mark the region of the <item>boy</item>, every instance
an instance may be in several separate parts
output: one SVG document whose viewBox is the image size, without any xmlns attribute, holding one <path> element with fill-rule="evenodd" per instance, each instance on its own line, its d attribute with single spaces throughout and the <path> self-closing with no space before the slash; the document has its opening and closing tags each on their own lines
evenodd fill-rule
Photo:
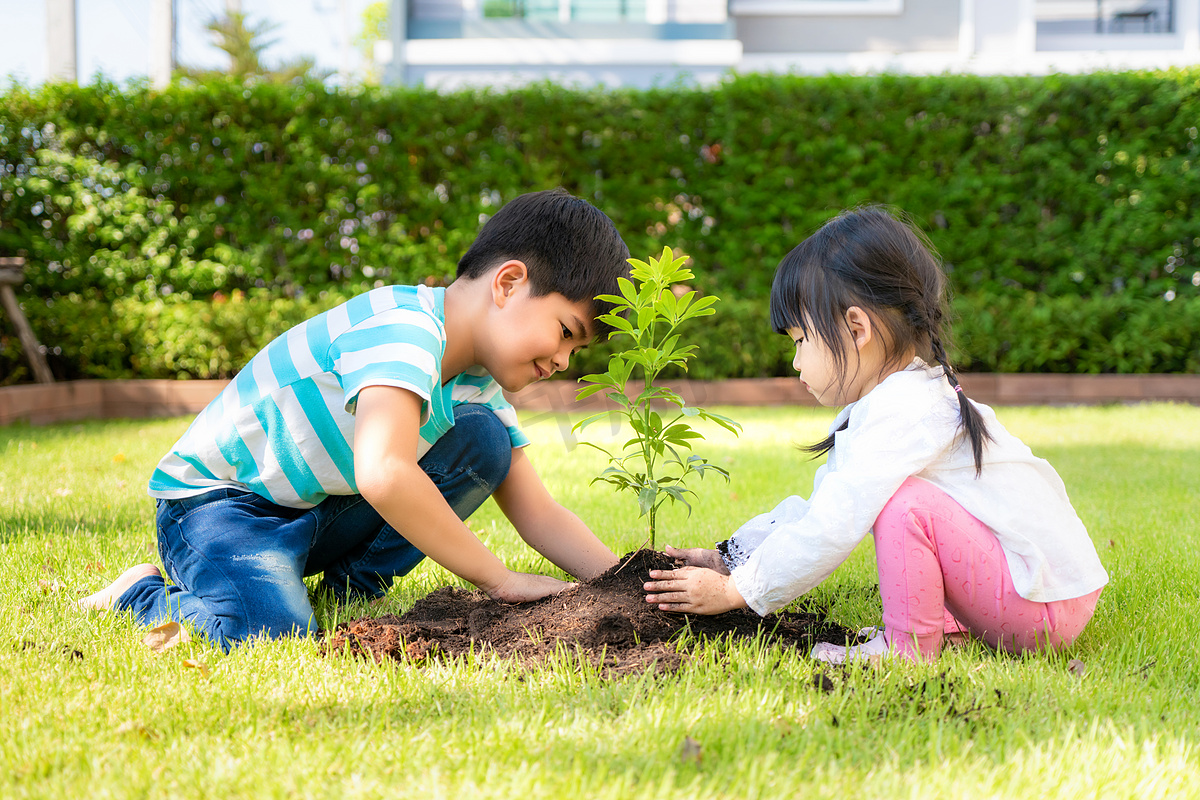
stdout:
<svg viewBox="0 0 1200 800">
<path fill-rule="evenodd" d="M 526 543 L 567 572 L 585 580 L 617 564 L 617 558 L 575 515 L 551 499 L 521 447 L 528 443 L 500 389 L 516 391 L 567 367 L 570 356 L 600 333 L 595 317 L 608 309 L 594 297 L 618 292 L 617 278 L 628 274 L 628 250 L 609 218 L 585 201 L 557 190 L 522 195 L 492 216 L 459 263 L 456 280 L 447 288 L 392 286 L 373 290 L 295 327 L 264 348 L 199 416 L 154 471 L 149 493 L 157 499 L 158 551 L 174 585 L 152 563 L 133 567 L 104 589 L 80 601 L 83 608 L 131 610 L 143 624 L 168 618 L 188 622 L 225 650 L 250 637 L 314 632 L 316 626 L 303 577 L 323 572 L 322 589 L 336 595 L 378 597 L 426 555 L 499 601 L 518 602 L 539 599 L 569 586 L 555 578 L 509 571 L 462 522 L 491 495 Z"/>
</svg>

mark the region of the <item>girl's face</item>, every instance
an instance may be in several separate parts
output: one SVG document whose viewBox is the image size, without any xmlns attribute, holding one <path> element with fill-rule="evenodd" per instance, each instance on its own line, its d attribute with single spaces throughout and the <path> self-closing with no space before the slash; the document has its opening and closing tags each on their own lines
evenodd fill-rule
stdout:
<svg viewBox="0 0 1200 800">
<path fill-rule="evenodd" d="M 799 374 L 800 381 L 822 406 L 839 406 L 851 401 L 844 399 L 842 393 L 842 379 L 831 351 L 824 342 L 804 333 L 800 328 L 787 328 L 787 334 L 795 341 L 796 350 L 792 365 Z"/>
<path fill-rule="evenodd" d="M 807 335 L 797 326 L 786 331 L 796 344 L 796 353 L 792 365 L 800 374 L 800 380 L 823 406 L 842 406 L 858 401 L 889 375 L 899 369 L 888 358 L 887 348 L 877 333 L 870 317 L 863 309 L 852 305 L 845 313 L 845 327 L 839 331 L 846 359 L 844 370 L 839 368 L 832 351 L 825 342 L 815 336 Z M 911 361 L 915 354 L 911 350 L 899 360 L 905 364 Z M 815 328 L 809 325 L 810 332 Z"/>
</svg>

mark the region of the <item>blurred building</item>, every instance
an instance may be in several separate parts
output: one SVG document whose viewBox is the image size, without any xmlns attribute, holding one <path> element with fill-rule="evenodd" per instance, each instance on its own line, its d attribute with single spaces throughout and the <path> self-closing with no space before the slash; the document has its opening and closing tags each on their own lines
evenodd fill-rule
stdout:
<svg viewBox="0 0 1200 800">
<path fill-rule="evenodd" d="M 391 0 L 391 36 L 380 54 L 390 81 L 447 88 L 469 85 L 505 86 L 546 79 L 570 84 L 645 87 L 676 82 L 708 85 L 729 71 L 938 73 L 942 72 L 1017 73 L 1079 72 L 1098 69 L 1157 68 L 1200 63 L 1200 0 Z"/>
</svg>

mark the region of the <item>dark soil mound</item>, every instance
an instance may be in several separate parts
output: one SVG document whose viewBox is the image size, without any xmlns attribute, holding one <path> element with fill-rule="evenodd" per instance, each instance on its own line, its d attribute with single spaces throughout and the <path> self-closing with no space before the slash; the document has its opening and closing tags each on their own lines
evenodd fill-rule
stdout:
<svg viewBox="0 0 1200 800">
<path fill-rule="evenodd" d="M 492 600 L 479 592 L 447 587 L 429 594 L 404 615 L 364 618 L 341 624 L 327 634 L 327 648 L 331 651 L 349 651 L 381 661 L 385 658 L 422 662 L 429 658 L 461 656 L 474 651 L 489 651 L 527 665 L 541 662 L 563 647 L 567 653 L 576 652 L 601 669 L 618 674 L 640 672 L 648 668 L 669 672 L 678 666 L 682 656 L 670 640 L 686 628 L 697 637 L 762 638 L 794 647 L 805 656 L 816 641 L 844 642 L 854 634 L 812 613 L 781 612 L 762 618 L 746 608 L 708 617 L 663 612 L 645 602 L 642 587 L 651 569 L 670 569 L 675 562 L 664 553 L 643 550 L 627 555 L 618 566 L 600 576 L 555 596 L 529 603 L 508 605 Z"/>
</svg>

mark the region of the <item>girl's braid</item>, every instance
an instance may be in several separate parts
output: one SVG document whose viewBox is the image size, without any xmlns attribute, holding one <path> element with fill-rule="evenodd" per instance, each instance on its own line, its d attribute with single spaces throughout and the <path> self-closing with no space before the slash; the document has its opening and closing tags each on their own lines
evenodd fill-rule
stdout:
<svg viewBox="0 0 1200 800">
<path fill-rule="evenodd" d="M 962 423 L 970 441 L 977 477 L 981 474 L 984 442 L 993 439 L 979 412 L 971 403 L 965 394 L 949 359 L 941 337 L 942 312 L 939 304 L 934 304 L 927 323 L 931 352 L 936 363 L 943 368 L 945 376 L 957 395 Z"/>
</svg>

